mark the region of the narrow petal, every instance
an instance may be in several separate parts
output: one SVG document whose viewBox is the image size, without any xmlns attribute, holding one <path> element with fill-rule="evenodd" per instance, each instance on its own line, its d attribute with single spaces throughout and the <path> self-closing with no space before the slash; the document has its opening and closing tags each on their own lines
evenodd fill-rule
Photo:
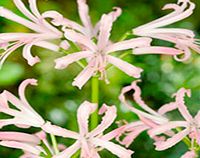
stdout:
<svg viewBox="0 0 200 158">
<path fill-rule="evenodd" d="M 150 46 L 150 44 L 152 40 L 149 38 L 135 38 L 137 39 L 133 39 L 127 40 L 113 44 L 112 44 L 106 48 L 105 52 L 107 53 L 119 51 L 130 49 L 135 49 L 133 48 L 139 47 Z"/>
<path fill-rule="evenodd" d="M 27 17 L 33 21 L 36 22 L 39 20 L 29 11 L 21 0 L 14 0 L 14 2 L 18 9 Z"/>
<path fill-rule="evenodd" d="M 103 113 L 99 113 L 102 114 L 106 113 L 105 114 L 105 115 L 102 119 L 101 123 L 92 131 L 91 131 L 89 135 L 92 137 L 102 134 L 104 130 L 105 131 L 108 127 L 110 127 L 112 123 L 113 123 L 117 116 L 117 110 L 115 106 L 110 106 L 110 107 L 104 104 L 99 111 Z"/>
<path fill-rule="evenodd" d="M 86 101 L 82 103 L 78 109 L 77 114 L 79 129 L 81 135 L 83 136 L 87 134 L 88 132 L 88 126 L 89 122 L 88 120 L 90 116 L 97 108 L 97 104 L 91 103 L 87 101 Z"/>
<path fill-rule="evenodd" d="M 96 50 L 96 46 L 93 42 L 92 40 L 91 40 L 86 36 L 76 32 L 72 30 L 66 29 L 65 30 L 65 36 L 67 39 L 72 41 L 73 42 L 81 44 L 85 46 L 91 50 L 91 51 L 95 51 Z"/>
<path fill-rule="evenodd" d="M 85 85 L 88 80 L 93 76 L 96 70 L 96 69 L 93 65 L 93 63 L 91 66 L 90 62 L 87 67 L 83 68 L 85 69 L 83 70 L 82 71 L 74 80 L 72 84 L 73 86 L 77 86 L 80 90 L 83 86 L 84 85 Z"/>
<path fill-rule="evenodd" d="M 33 44 L 42 48 L 48 49 L 52 51 L 58 52 L 59 51 L 59 47 L 55 44 L 45 41 L 38 41 Z"/>
<path fill-rule="evenodd" d="M 85 28 L 87 28 L 87 30 L 91 31 L 87 33 L 90 33 L 91 35 L 90 34 L 91 38 L 93 36 L 93 32 L 90 32 L 93 31 L 93 28 L 89 14 L 89 8 L 87 4 L 86 5 L 86 0 L 77 0 L 78 6 L 79 15 L 82 22 Z"/>
<path fill-rule="evenodd" d="M 115 155 L 121 158 L 131 158 L 131 156 L 133 153 L 133 151 L 125 149 L 125 148 L 120 146 L 120 145 L 115 144 L 111 142 L 102 140 L 97 138 L 95 138 L 92 140 L 93 144 L 95 144 L 98 148 L 98 146 L 101 147 L 102 147 L 108 150 L 114 154 Z"/>
<path fill-rule="evenodd" d="M 0 140 L 3 141 L 16 141 L 29 143 L 36 144 L 36 145 L 40 143 L 40 139 L 37 137 L 33 135 L 28 134 L 19 132 L 0 132 Z"/>
<path fill-rule="evenodd" d="M 170 103 L 163 105 L 160 109 L 159 107 L 158 113 L 162 115 L 163 115 L 178 108 L 176 103 L 174 102 Z"/>
<path fill-rule="evenodd" d="M 113 20 L 112 16 L 106 15 L 104 14 L 101 19 L 100 21 L 100 25 L 99 32 L 98 41 L 97 45 L 99 50 L 103 50 L 107 45 L 108 47 L 109 42 L 110 34 L 112 27 L 113 24 Z"/>
<path fill-rule="evenodd" d="M 63 69 L 67 67 L 69 65 L 73 63 L 82 59 L 91 57 L 93 54 L 93 52 L 89 51 L 80 51 L 82 52 L 73 53 L 63 57 L 59 58 L 55 60 L 56 65 L 55 68 L 58 69 Z"/>
<path fill-rule="evenodd" d="M 37 80 L 33 79 L 27 79 L 21 83 L 19 87 L 18 92 L 20 98 L 22 102 L 24 102 L 27 107 L 32 109 L 32 108 L 29 104 L 25 96 L 25 91 L 26 87 L 30 84 L 31 85 L 37 86 Z"/>
<path fill-rule="evenodd" d="M 60 136 L 66 138 L 79 139 L 79 135 L 75 132 L 71 131 L 68 130 L 55 125 L 53 125 L 49 122 L 48 122 L 42 126 L 42 129 L 46 132 L 50 134 L 57 135 L 55 136 Z"/>
<path fill-rule="evenodd" d="M 184 51 L 173 48 L 169 47 L 156 46 L 152 46 L 150 47 L 145 47 L 137 48 L 133 50 L 133 54 L 136 55 L 152 54 L 157 54 L 170 55 L 174 56 L 175 55 L 179 55 L 183 53 L 183 52 Z"/>
<path fill-rule="evenodd" d="M 23 143 L 14 141 L 1 141 L 0 144 L 1 146 L 5 146 L 6 147 L 19 149 L 32 153 L 36 155 L 39 155 L 40 154 L 40 150 L 39 150 L 35 147 L 27 143 Z"/>
<path fill-rule="evenodd" d="M 153 137 L 157 135 L 159 135 L 166 132 L 166 131 L 170 131 L 172 129 L 179 127 L 188 127 L 188 123 L 185 121 L 171 121 L 173 122 L 169 122 L 165 124 L 158 126 L 150 130 L 149 129 L 149 134 L 152 138 Z"/>
<path fill-rule="evenodd" d="M 55 158 L 70 158 L 80 149 L 80 145 L 81 145 L 79 141 L 76 141 L 75 143 L 63 151 L 58 154 L 52 157 Z"/>
<path fill-rule="evenodd" d="M 193 120 L 193 118 L 189 112 L 186 105 L 185 104 L 184 97 L 185 95 L 189 96 L 191 95 L 191 91 L 183 88 L 181 88 L 176 94 L 176 100 L 178 108 L 178 109 L 183 117 L 184 117 L 184 119 L 190 122 L 194 121 Z"/>
<path fill-rule="evenodd" d="M 32 30 L 36 31 L 37 32 L 42 32 L 45 30 L 34 23 L 27 20 L 15 14 L 9 10 L 2 7 L 0 7 L 0 16 L 8 19 L 23 25 L 31 29 Z"/>
<path fill-rule="evenodd" d="M 142 71 L 144 71 L 140 68 L 134 66 L 116 57 L 108 55 L 107 58 L 108 62 L 119 68 L 121 70 L 128 75 L 135 78 L 140 78 L 141 74 Z"/>
<path fill-rule="evenodd" d="M 32 66 L 39 62 L 40 62 L 40 60 L 38 56 L 33 57 L 31 53 L 31 49 L 34 44 L 35 43 L 29 43 L 31 44 L 26 44 L 23 49 L 23 57 L 27 60 L 29 65 Z"/>
<path fill-rule="evenodd" d="M 169 148 L 170 148 L 175 145 L 179 142 L 185 137 L 188 135 L 190 131 L 187 129 L 184 130 L 176 134 L 171 138 L 170 138 L 165 141 L 163 141 L 155 143 L 156 147 L 156 150 L 161 151 L 161 150 L 165 150 Z"/>
</svg>

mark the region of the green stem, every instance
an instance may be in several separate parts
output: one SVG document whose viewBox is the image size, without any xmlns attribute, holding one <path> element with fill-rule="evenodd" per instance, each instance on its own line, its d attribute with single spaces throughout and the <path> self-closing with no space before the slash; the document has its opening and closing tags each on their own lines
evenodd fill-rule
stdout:
<svg viewBox="0 0 200 158">
<path fill-rule="evenodd" d="M 93 103 L 97 103 L 98 105 L 99 97 L 99 80 L 98 76 L 94 76 L 91 81 L 91 102 Z M 98 107 L 97 109 L 91 116 L 91 129 L 94 129 L 98 124 Z"/>
<path fill-rule="evenodd" d="M 59 152 L 57 143 L 56 138 L 53 134 L 50 134 L 50 136 L 52 143 L 55 154 L 58 154 Z"/>
</svg>

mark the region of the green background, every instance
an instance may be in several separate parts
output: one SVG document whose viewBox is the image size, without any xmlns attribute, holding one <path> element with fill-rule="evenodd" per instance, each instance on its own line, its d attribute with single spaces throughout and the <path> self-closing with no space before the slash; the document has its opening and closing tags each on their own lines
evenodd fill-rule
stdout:
<svg viewBox="0 0 200 158">
<path fill-rule="evenodd" d="M 77 64 L 72 64 L 66 69 L 61 71 L 54 69 L 54 59 L 64 54 L 52 52 L 44 49 L 33 47 L 33 54 L 37 54 L 41 58 L 41 62 L 33 67 L 29 66 L 21 54 L 21 48 L 14 52 L 9 57 L 0 71 L 0 91 L 6 89 L 17 95 L 17 87 L 24 79 L 31 78 L 37 78 L 39 85 L 36 87 L 29 87 L 27 91 L 27 97 L 30 103 L 34 108 L 40 114 L 45 118 L 60 126 L 73 130 L 77 130 L 76 111 L 79 105 L 85 100 L 90 100 L 90 81 L 81 91 L 71 85 L 73 79 L 81 70 Z M 200 106 L 200 57 L 195 51 L 189 61 L 182 63 L 176 62 L 173 58 L 168 56 L 152 55 L 135 56 L 131 55 L 126 57 L 125 60 L 144 69 L 142 76 L 143 82 L 139 84 L 143 91 L 142 95 L 147 104 L 157 110 L 160 106 L 173 100 L 170 96 L 181 87 L 192 88 L 192 98 L 186 100 L 188 107 L 193 114 L 197 112 Z M 90 14 L 94 23 L 97 22 L 102 14 L 111 11 L 113 6 L 120 6 L 123 10 L 123 15 L 115 22 L 112 33 L 112 41 L 118 41 L 122 35 L 133 28 L 169 13 L 169 11 L 160 11 L 164 4 L 177 1 L 165 0 L 89 0 Z M 122 87 L 130 84 L 134 79 L 129 77 L 118 69 L 112 68 L 107 73 L 111 84 L 107 85 L 102 81 L 100 83 L 100 103 L 106 103 L 109 105 L 116 105 L 118 109 L 118 116 L 117 120 L 126 120 L 130 122 L 137 120 L 136 116 L 121 105 L 118 99 L 118 96 Z M 129 148 L 135 151 L 134 158 L 179 158 L 187 149 L 185 145 L 181 143 L 168 150 L 160 152 L 154 150 L 153 141 L 143 132 Z M 68 18 L 80 22 L 77 11 L 76 0 L 38 0 L 38 5 L 41 12 L 48 10 L 57 10 Z M 181 27 L 195 30 L 197 37 L 200 30 L 200 1 L 195 0 L 197 6 L 193 15 L 189 18 L 174 24 L 170 27 Z M 13 22 L 0 18 L 0 32 L 30 32 L 27 28 Z M 15 158 L 20 156 L 22 151 L 0 147 L 0 158 Z M 0 0 L 0 5 L 10 9 L 15 12 L 21 15 L 14 5 L 12 0 Z M 36 132 L 38 129 L 22 130 L 10 126 L 2 129 L 2 131 L 10 130 L 15 131 L 26 131 L 29 133 Z M 101 154 L 103 158 L 114 157 L 104 150 Z M 58 140 L 67 145 L 73 143 L 66 139 Z M 169 45 L 162 41 L 155 41 L 156 44 Z M 180 116 L 176 113 L 169 116 L 174 119 Z M 0 115 L 1 119 L 5 116 Z M 117 127 L 114 124 L 112 128 Z"/>
</svg>

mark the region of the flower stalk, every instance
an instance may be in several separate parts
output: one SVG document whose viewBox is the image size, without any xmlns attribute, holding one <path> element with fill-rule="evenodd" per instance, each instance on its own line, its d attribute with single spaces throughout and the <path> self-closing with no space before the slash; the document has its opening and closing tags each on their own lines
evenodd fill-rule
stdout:
<svg viewBox="0 0 200 158">
<path fill-rule="evenodd" d="M 96 76 L 92 77 L 91 82 L 91 102 L 93 103 L 97 103 L 98 105 L 99 99 L 99 78 L 97 74 Z M 98 112 L 97 114 L 98 109 L 97 107 L 97 109 L 91 116 L 91 129 L 94 129 L 98 124 Z"/>
</svg>

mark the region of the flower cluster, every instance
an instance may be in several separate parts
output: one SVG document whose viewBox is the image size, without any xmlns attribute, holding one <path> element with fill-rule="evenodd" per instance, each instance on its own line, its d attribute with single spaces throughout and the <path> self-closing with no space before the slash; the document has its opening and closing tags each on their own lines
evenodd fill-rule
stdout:
<svg viewBox="0 0 200 158">
<path fill-rule="evenodd" d="M 109 106 L 104 104 L 98 109 L 98 104 L 85 101 L 80 105 L 77 111 L 78 132 L 72 131 L 52 124 L 41 117 L 30 105 L 26 99 L 25 94 L 25 90 L 28 85 L 37 85 L 37 80 L 33 79 L 27 79 L 20 84 L 19 89 L 19 98 L 5 90 L 0 95 L 0 113 L 3 113 L 9 117 L 5 119 L 0 119 L 0 128 L 10 125 L 14 125 L 20 128 L 28 128 L 32 127 L 37 128 L 39 132 L 34 134 L 29 134 L 20 132 L 6 131 L 0 131 L 0 145 L 23 150 L 25 154 L 20 158 L 69 158 L 80 152 L 80 158 L 100 158 L 99 152 L 105 149 L 109 151 L 113 154 L 121 158 L 131 158 L 133 151 L 127 149 L 137 136 L 145 130 L 155 142 L 155 150 L 165 150 L 177 144 L 178 142 L 183 141 L 189 146 L 189 151 L 184 154 L 181 158 L 196 158 L 199 150 L 200 142 L 200 111 L 194 118 L 189 112 L 185 104 L 184 99 L 185 95 L 190 96 L 190 90 L 182 88 L 174 95 L 175 101 L 164 105 L 157 111 L 150 108 L 142 99 L 141 94 L 141 90 L 137 84 L 139 80 L 135 81 L 129 86 L 123 88 L 119 98 L 124 105 L 138 116 L 139 121 L 124 124 L 115 129 L 110 130 L 110 127 L 114 122 L 117 117 L 117 110 L 115 105 Z M 146 24 L 133 29 L 131 35 L 135 35 L 140 37 L 132 38 L 124 37 L 116 43 L 110 40 L 112 28 L 114 23 L 122 13 L 121 7 L 114 7 L 112 12 L 103 14 L 97 23 L 94 26 L 89 15 L 89 8 L 85 0 L 77 0 L 78 7 L 78 11 L 82 25 L 76 22 L 66 18 L 57 11 L 47 11 L 41 14 L 37 9 L 36 0 L 28 0 L 29 8 L 20 0 L 12 0 L 18 9 L 26 18 L 21 17 L 3 7 L 0 7 L 0 16 L 23 25 L 31 30 L 31 32 L 25 33 L 14 32 L 10 33 L 0 33 L 0 49 L 4 50 L 0 57 L 0 66 L 4 63 L 7 57 L 19 47 L 23 47 L 23 56 L 28 62 L 28 64 L 32 66 L 40 61 L 39 57 L 31 55 L 31 50 L 32 46 L 39 46 L 56 52 L 63 51 L 69 53 L 55 60 L 55 69 L 65 69 L 71 64 L 75 62 L 79 63 L 83 69 L 80 73 L 74 80 L 72 84 L 80 89 L 94 76 L 109 83 L 107 75 L 107 70 L 111 64 L 118 68 L 128 75 L 134 78 L 140 78 L 143 69 L 133 65 L 123 60 L 122 57 L 129 49 L 132 55 L 155 54 L 168 55 L 172 56 L 178 61 L 185 61 L 190 58 L 192 49 L 200 54 L 200 47 L 193 31 L 181 28 L 168 28 L 169 25 L 184 19 L 190 16 L 195 8 L 195 4 L 189 0 L 180 0 L 176 3 L 165 5 L 163 9 L 172 9 L 173 11 L 165 16 Z M 89 130 L 89 117 L 98 111 L 98 116 L 102 115 L 102 121 L 93 129 Z M 69 139 L 76 140 L 71 146 L 57 145 L 54 135 Z M 178 109 L 184 120 L 174 121 L 167 117 L 167 114 Z M 175 47 L 157 46 L 152 44 L 153 39 L 158 39 L 172 43 Z M 125 94 L 134 89 L 133 99 L 140 108 L 133 107 L 126 99 Z M 52 138 L 52 145 L 48 141 L 48 133 Z M 114 52 L 121 52 L 119 56 Z M 67 50 L 73 49 L 72 53 Z M 108 127 L 111 132 L 107 132 Z"/>
</svg>

